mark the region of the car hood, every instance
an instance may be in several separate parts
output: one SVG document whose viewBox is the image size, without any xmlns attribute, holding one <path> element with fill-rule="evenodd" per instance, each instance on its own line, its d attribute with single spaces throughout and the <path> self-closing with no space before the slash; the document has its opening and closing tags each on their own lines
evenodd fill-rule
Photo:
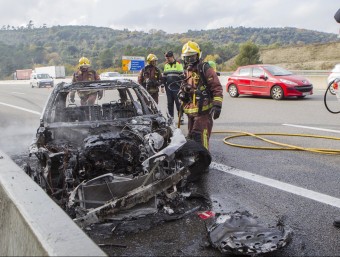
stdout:
<svg viewBox="0 0 340 257">
<path fill-rule="evenodd" d="M 39 82 L 51 82 L 54 80 L 52 79 L 48 78 L 50 79 L 38 79 Z"/>
<path fill-rule="evenodd" d="M 121 77 L 105 77 L 101 79 L 104 81 L 107 80 L 121 80 L 125 78 Z"/>
<path fill-rule="evenodd" d="M 297 75 L 286 75 L 284 76 L 275 76 L 276 79 L 284 79 L 297 83 L 299 85 L 309 85 L 312 83 L 309 80 L 301 76 Z"/>
</svg>

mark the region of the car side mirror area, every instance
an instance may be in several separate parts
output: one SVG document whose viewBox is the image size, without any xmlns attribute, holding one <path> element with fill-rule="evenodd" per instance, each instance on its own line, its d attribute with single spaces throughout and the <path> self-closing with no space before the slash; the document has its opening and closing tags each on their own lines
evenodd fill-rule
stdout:
<svg viewBox="0 0 340 257">
<path fill-rule="evenodd" d="M 264 75 L 260 75 L 260 77 L 258 78 L 262 79 L 266 81 L 268 78 Z"/>
</svg>

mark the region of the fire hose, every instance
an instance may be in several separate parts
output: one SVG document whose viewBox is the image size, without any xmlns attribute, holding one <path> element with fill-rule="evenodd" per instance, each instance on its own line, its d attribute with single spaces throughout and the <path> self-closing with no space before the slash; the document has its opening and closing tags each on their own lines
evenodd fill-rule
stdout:
<svg viewBox="0 0 340 257">
<path fill-rule="evenodd" d="M 262 137 L 263 136 L 271 136 L 294 137 L 314 138 L 330 140 L 335 140 L 340 141 L 340 138 L 336 137 L 322 136 L 318 135 L 306 134 L 298 134 L 276 133 L 252 133 L 240 131 L 214 131 L 211 133 L 220 134 L 233 134 L 235 135 L 228 136 L 223 139 L 224 143 L 231 146 L 251 149 L 272 150 L 284 150 L 305 151 L 323 154 L 340 154 L 340 150 L 338 149 L 309 148 L 278 142 Z M 238 137 L 253 137 L 257 139 L 276 146 L 276 147 L 257 146 L 245 145 L 238 144 L 230 142 L 230 140 Z M 326 99 L 329 91 L 331 95 L 335 95 L 339 85 L 340 79 L 335 79 L 329 83 L 324 96 L 324 102 L 326 109 L 330 112 L 334 114 L 340 113 L 340 111 L 333 111 L 328 107 Z"/>
<path fill-rule="evenodd" d="M 340 141 L 340 138 L 336 137 L 323 136 L 307 134 L 298 134 L 276 133 L 252 133 L 240 131 L 214 131 L 211 133 L 218 134 L 233 134 L 235 135 L 228 136 L 223 139 L 224 143 L 231 146 L 251 149 L 270 150 L 288 150 L 301 151 L 305 151 L 323 154 L 340 154 L 340 149 L 333 149 L 311 148 L 303 147 L 284 143 L 278 142 L 264 138 L 263 136 L 283 136 L 296 137 L 315 138 L 331 140 L 336 140 Z M 243 145 L 230 142 L 230 140 L 239 137 L 253 137 L 255 138 L 271 144 L 276 145 L 276 147 L 255 146 L 247 145 Z"/>
</svg>

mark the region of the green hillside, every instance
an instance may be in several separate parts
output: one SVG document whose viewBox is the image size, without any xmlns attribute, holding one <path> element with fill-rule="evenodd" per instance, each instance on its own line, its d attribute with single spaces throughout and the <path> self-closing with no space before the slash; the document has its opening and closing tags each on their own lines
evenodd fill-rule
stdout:
<svg viewBox="0 0 340 257">
<path fill-rule="evenodd" d="M 182 45 L 189 40 L 193 40 L 199 43 L 203 52 L 203 58 L 210 54 L 215 59 L 220 70 L 225 70 L 226 62 L 238 54 L 240 44 L 247 41 L 251 41 L 261 47 L 275 48 L 296 45 L 302 46 L 314 44 L 336 42 L 338 37 L 334 34 L 293 28 L 258 28 L 232 27 L 209 30 L 191 31 L 184 33 L 169 34 L 159 30 L 152 30 L 147 33 L 143 32 L 124 30 L 114 30 L 109 28 L 88 26 L 62 26 L 35 28 L 31 26 L 17 28 L 3 26 L 0 32 L 0 53 L 2 57 L 0 61 L 0 79 L 9 78 L 16 69 L 24 69 L 50 65 L 64 65 L 68 76 L 72 73 L 80 56 L 87 56 L 96 70 L 121 70 L 121 59 L 122 55 L 145 56 L 150 53 L 155 53 L 160 59 L 159 64 L 163 63 L 163 52 L 173 50 L 176 56 L 180 54 Z"/>
</svg>

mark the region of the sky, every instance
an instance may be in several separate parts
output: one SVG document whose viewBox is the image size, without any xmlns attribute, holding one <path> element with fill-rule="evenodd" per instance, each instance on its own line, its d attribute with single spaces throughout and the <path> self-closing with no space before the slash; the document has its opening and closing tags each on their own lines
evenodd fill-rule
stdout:
<svg viewBox="0 0 340 257">
<path fill-rule="evenodd" d="M 148 32 L 152 29 L 162 30 L 168 33 L 183 33 L 189 30 L 205 30 L 226 27 L 236 27 L 271 28 L 293 27 L 331 33 L 339 34 L 340 24 L 336 23 L 334 15 L 340 7 L 340 0 L 166 0 L 46 0 L 0 0 L 0 27 L 10 25 L 11 27 L 26 26 L 31 20 L 36 28 L 45 25 L 51 27 L 57 25 L 86 25 L 123 30 Z"/>
</svg>

